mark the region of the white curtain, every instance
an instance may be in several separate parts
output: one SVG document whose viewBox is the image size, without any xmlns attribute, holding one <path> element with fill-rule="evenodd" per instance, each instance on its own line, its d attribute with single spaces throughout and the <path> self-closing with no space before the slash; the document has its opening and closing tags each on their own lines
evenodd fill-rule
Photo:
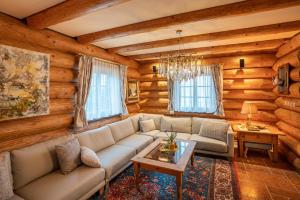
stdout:
<svg viewBox="0 0 300 200">
<path fill-rule="evenodd" d="M 217 109 L 218 105 L 216 96 L 217 96 L 214 82 L 213 71 L 213 67 L 209 66 L 201 66 L 201 72 L 199 76 L 193 79 L 185 81 L 175 81 L 173 85 L 173 95 L 172 95 L 174 111 L 181 112 L 186 112 L 209 113 L 217 113 Z"/>
<path fill-rule="evenodd" d="M 94 120 L 103 118 L 124 113 L 123 102 L 122 103 L 123 97 L 123 77 L 126 72 L 121 73 L 120 66 L 119 65 L 103 61 L 97 59 L 93 59 L 93 64 L 92 77 L 88 99 L 86 105 L 86 114 L 88 120 Z"/>
</svg>

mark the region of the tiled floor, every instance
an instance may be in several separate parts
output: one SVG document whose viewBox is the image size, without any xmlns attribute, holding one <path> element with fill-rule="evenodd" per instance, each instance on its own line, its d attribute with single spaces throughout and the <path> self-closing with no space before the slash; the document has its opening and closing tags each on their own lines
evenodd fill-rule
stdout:
<svg viewBox="0 0 300 200">
<path fill-rule="evenodd" d="M 240 184 L 241 195 L 243 200 L 300 200 L 300 176 L 294 169 L 291 165 L 287 163 L 284 159 L 280 157 L 279 162 L 275 163 L 270 161 L 268 157 L 264 152 L 260 151 L 248 151 L 248 159 L 235 156 L 237 163 L 238 173 Z"/>
</svg>

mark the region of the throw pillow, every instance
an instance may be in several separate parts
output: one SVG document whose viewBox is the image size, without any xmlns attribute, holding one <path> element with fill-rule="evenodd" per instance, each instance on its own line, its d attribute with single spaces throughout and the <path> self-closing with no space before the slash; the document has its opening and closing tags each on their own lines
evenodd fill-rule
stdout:
<svg viewBox="0 0 300 200">
<path fill-rule="evenodd" d="M 81 149 L 81 159 L 82 163 L 89 167 L 98 168 L 102 167 L 101 166 L 100 161 L 97 155 L 94 151 L 87 147 L 82 146 Z"/>
<path fill-rule="evenodd" d="M 152 119 L 147 119 L 149 120 L 144 120 L 140 121 L 140 126 L 141 132 L 147 132 L 152 131 L 156 129 L 154 120 Z"/>
<path fill-rule="evenodd" d="M 225 122 L 208 121 L 208 119 L 206 122 L 202 124 L 200 129 L 199 134 L 201 136 L 215 139 L 220 140 L 226 142 L 227 138 L 227 133 L 229 126 L 229 124 Z"/>
<path fill-rule="evenodd" d="M 81 164 L 80 157 L 80 146 L 79 142 L 77 138 L 73 138 L 75 139 L 72 139 L 63 144 L 59 145 L 56 146 L 56 152 L 60 167 L 61 170 L 63 174 L 67 174 L 71 172 Z"/>
<path fill-rule="evenodd" d="M 11 171 L 10 154 L 7 152 L 0 154 L 0 199 L 7 200 L 14 196 L 13 190 L 12 179 Z"/>
</svg>

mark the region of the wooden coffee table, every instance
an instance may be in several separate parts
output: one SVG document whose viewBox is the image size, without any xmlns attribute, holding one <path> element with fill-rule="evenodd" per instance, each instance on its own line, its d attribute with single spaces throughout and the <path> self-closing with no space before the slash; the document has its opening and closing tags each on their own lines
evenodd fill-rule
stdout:
<svg viewBox="0 0 300 200">
<path fill-rule="evenodd" d="M 161 147 L 165 141 L 161 139 L 157 139 L 147 147 L 130 160 L 132 160 L 134 164 L 135 180 L 137 189 L 139 190 L 139 182 L 140 168 L 156 171 L 161 173 L 165 173 L 176 177 L 177 191 L 177 199 L 182 200 L 182 176 L 190 159 L 193 166 L 194 156 L 194 150 L 196 142 L 192 141 L 180 140 L 176 140 L 177 145 L 178 149 L 174 152 L 161 151 Z"/>
</svg>

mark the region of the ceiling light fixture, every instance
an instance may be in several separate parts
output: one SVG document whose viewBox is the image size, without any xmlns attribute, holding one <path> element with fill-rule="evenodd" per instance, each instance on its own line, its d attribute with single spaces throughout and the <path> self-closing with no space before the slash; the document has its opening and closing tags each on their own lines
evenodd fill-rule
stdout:
<svg viewBox="0 0 300 200">
<path fill-rule="evenodd" d="M 177 30 L 176 33 L 178 36 L 178 48 L 176 52 L 174 53 L 165 57 L 161 57 L 159 63 L 158 74 L 162 76 L 167 78 L 168 80 L 170 79 L 174 81 L 185 81 L 191 79 L 192 79 L 198 76 L 202 73 L 201 66 L 204 66 L 200 57 L 198 56 L 193 55 L 192 53 L 188 54 L 184 54 L 181 49 L 185 49 L 181 43 L 181 36 L 182 30 Z"/>
</svg>

